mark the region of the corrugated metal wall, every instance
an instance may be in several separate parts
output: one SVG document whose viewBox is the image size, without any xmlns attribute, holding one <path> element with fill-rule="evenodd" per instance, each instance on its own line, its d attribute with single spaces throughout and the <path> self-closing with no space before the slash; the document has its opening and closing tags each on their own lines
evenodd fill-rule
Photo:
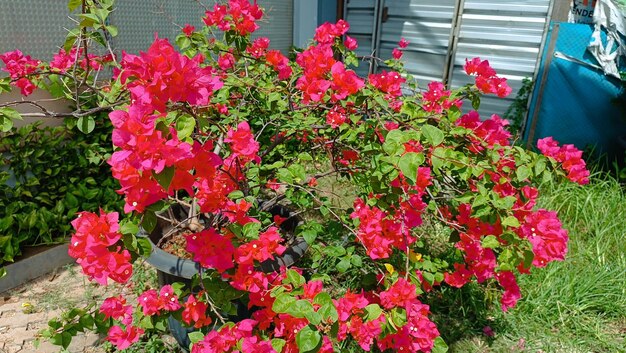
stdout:
<svg viewBox="0 0 626 353">
<path fill-rule="evenodd" d="M 63 0 L 46 1 L 38 0 L 0 0 L 0 53 L 18 49 L 34 58 L 49 61 L 63 43 L 68 29 L 74 27 L 73 22 L 68 18 L 67 1 Z M 120 34 L 111 42 L 115 48 L 134 53 L 147 49 L 157 32 L 162 37 L 173 39 L 180 31 L 180 27 L 188 23 L 198 27 L 203 25 L 202 19 L 205 9 L 194 0 L 117 0 L 116 9 L 110 17 L 111 24 L 117 26 Z M 258 0 L 259 5 L 266 9 L 267 14 L 256 36 L 268 36 L 271 41 L 271 47 L 287 52 L 292 44 L 293 22 L 293 0 Z M 201 1 L 212 8 L 213 1 Z"/>
<path fill-rule="evenodd" d="M 422 82 L 429 82 L 435 80 L 442 80 L 447 66 L 456 0 L 391 0 L 384 3 L 386 15 L 382 22 L 380 44 L 378 54 L 383 58 L 390 58 L 392 50 L 398 46 L 398 43 L 403 36 L 410 44 L 404 52 L 403 58 L 406 63 L 406 69 Z"/>
<path fill-rule="evenodd" d="M 357 55 L 369 55 L 374 51 L 376 56 L 386 59 L 391 57 L 391 52 L 401 38 L 407 39 L 410 43 L 403 56 L 407 70 L 417 78 L 422 88 L 431 81 L 436 80 L 447 82 L 453 87 L 459 87 L 474 80 L 462 71 L 466 58 L 480 57 L 488 60 L 501 76 L 506 77 L 514 90 L 508 99 L 484 97 L 481 112 L 504 114 L 521 86 L 523 77 L 533 77 L 545 30 L 551 0 L 345 0 L 345 18 L 351 23 L 351 31 L 360 34 Z M 379 9 L 381 14 L 376 22 L 374 9 Z M 379 65 L 374 70 L 385 68 Z"/>
<path fill-rule="evenodd" d="M 486 114 L 496 113 L 501 115 L 507 110 L 522 84 L 522 79 L 526 77 L 533 77 L 538 59 L 540 49 L 543 38 L 550 6 L 550 0 L 464 0 L 457 30 L 455 45 L 451 49 L 454 57 L 449 80 L 453 88 L 472 82 L 473 78 L 466 75 L 463 71 L 463 66 L 466 58 L 480 57 L 488 60 L 499 75 L 507 78 L 509 85 L 513 88 L 513 92 L 506 100 L 487 96 L 482 101 L 480 112 Z"/>
<path fill-rule="evenodd" d="M 351 25 L 347 35 L 356 39 L 358 43 L 358 47 L 356 50 L 356 54 L 361 57 L 365 57 L 373 55 L 378 45 L 378 35 L 377 31 L 380 20 L 380 0 L 346 0 L 344 8 L 344 19 Z M 363 61 L 355 71 L 361 76 L 365 76 L 373 69 L 367 61 Z"/>
</svg>

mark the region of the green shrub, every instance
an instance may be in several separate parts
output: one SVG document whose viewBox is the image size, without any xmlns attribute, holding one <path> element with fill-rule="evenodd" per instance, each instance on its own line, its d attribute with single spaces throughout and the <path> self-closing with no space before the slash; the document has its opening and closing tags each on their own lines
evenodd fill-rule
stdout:
<svg viewBox="0 0 626 353">
<path fill-rule="evenodd" d="M 75 129 L 71 130 L 65 126 L 40 128 L 37 123 L 18 128 L 14 128 L 1 136 L 0 145 L 1 156 L 0 161 L 0 263 L 14 260 L 26 246 L 64 242 L 71 229 L 70 221 L 78 210 L 97 210 L 100 206 L 104 209 L 117 210 L 121 208 L 121 199 L 115 191 L 120 185 L 111 177 L 106 160 L 113 149 L 110 141 L 111 127 L 107 120 L 106 125 L 98 126 L 91 134 L 83 134 Z M 98 119 L 103 122 L 107 119 Z"/>
</svg>

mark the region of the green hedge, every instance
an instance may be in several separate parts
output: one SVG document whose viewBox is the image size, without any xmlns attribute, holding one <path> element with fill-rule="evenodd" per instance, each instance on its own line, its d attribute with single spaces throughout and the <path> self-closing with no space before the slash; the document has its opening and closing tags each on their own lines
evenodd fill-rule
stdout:
<svg viewBox="0 0 626 353">
<path fill-rule="evenodd" d="M 95 119 L 101 123 L 91 134 L 83 134 L 75 129 L 71 130 L 64 126 L 40 128 L 38 124 L 25 126 L 0 135 L 0 263 L 14 260 L 25 246 L 59 243 L 67 239 L 71 232 L 71 222 L 77 211 L 97 211 L 100 205 L 108 211 L 120 210 L 123 205 L 122 198 L 114 191 L 120 186 L 111 176 L 106 160 L 112 152 L 110 122 L 104 117 Z"/>
</svg>

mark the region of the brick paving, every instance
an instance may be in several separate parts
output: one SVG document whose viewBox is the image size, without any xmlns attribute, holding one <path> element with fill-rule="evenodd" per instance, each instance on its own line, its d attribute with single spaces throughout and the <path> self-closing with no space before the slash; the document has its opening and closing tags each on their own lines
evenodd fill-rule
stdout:
<svg viewBox="0 0 626 353">
<path fill-rule="evenodd" d="M 34 344 L 39 331 L 47 327 L 47 322 L 73 305 L 85 305 L 95 298 L 101 297 L 107 290 L 111 294 L 112 288 L 105 289 L 87 282 L 79 272 L 80 270 L 76 265 L 59 269 L 8 292 L 0 293 L 0 353 L 57 353 L 61 348 L 42 339 L 39 347 L 35 348 Z M 69 353 L 105 353 L 104 349 L 99 347 L 103 339 L 95 333 L 79 333 L 68 348 Z"/>
</svg>

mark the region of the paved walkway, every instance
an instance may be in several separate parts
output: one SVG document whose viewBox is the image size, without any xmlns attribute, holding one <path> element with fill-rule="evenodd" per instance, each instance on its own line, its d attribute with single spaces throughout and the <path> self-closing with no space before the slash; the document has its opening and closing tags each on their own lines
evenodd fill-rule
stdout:
<svg viewBox="0 0 626 353">
<path fill-rule="evenodd" d="M 61 348 L 43 340 L 38 348 L 34 348 L 34 341 L 39 331 L 47 327 L 48 320 L 57 316 L 66 309 L 74 305 L 82 306 L 94 299 L 100 297 L 106 292 L 103 288 L 89 283 L 79 272 L 79 268 L 75 265 L 59 269 L 8 292 L 0 294 L 0 353 L 28 353 L 32 352 L 45 353 L 57 353 Z M 97 347 L 103 339 L 94 333 L 80 334 L 74 338 L 68 349 L 69 353 L 103 353 L 104 349 Z M 111 289 L 107 289 L 110 293 Z"/>
</svg>

